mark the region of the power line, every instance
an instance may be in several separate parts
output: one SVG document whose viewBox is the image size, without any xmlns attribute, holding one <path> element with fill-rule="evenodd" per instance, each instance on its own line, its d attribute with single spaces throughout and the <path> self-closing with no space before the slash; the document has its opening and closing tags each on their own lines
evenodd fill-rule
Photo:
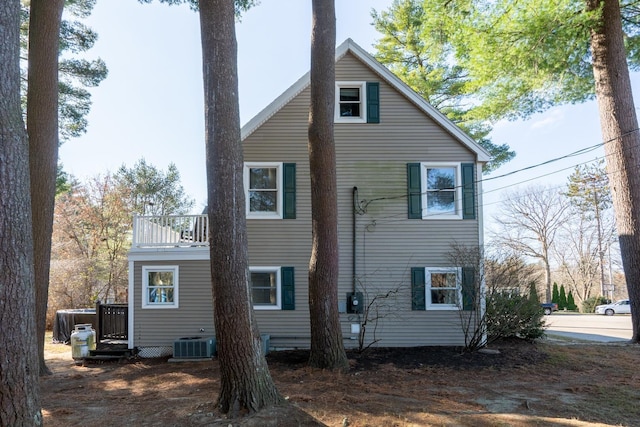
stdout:
<svg viewBox="0 0 640 427">
<path fill-rule="evenodd" d="M 637 128 L 620 136 L 573 152 L 568 154 L 551 159 L 510 172 L 499 176 L 476 180 L 473 182 L 476 184 L 486 181 L 510 176 L 516 173 L 532 169 L 559 161 L 588 153 L 617 139 L 631 134 L 640 130 Z M 600 156 L 590 160 L 573 164 L 569 166 L 515 183 L 511 183 L 502 187 L 483 192 L 482 195 L 497 191 L 516 186 L 523 183 L 533 181 L 540 178 L 588 164 L 604 159 L 614 154 L 614 152 L 604 156 Z M 366 212 L 366 208 L 372 203 L 378 201 L 399 199 L 408 197 L 408 193 L 404 192 L 402 194 L 380 197 L 368 200 L 361 200 L 358 207 L 360 213 Z M 378 218 L 377 221 L 392 222 L 383 220 L 387 219 L 393 219 L 398 221 L 406 219 L 406 214 L 396 214 L 386 217 Z M 477 209 L 500 203 L 501 201 L 486 203 L 476 204 Z M 429 190 L 421 192 L 421 195 L 425 195 L 429 192 L 438 191 L 440 190 Z M 550 188 L 546 190 L 561 189 L 565 184 L 559 186 Z M 621 148 L 625 151 L 634 148 L 634 146 L 628 146 Z M 462 185 L 452 187 L 456 190 L 462 187 Z M 609 171 L 614 174 L 620 171 Z"/>
</svg>

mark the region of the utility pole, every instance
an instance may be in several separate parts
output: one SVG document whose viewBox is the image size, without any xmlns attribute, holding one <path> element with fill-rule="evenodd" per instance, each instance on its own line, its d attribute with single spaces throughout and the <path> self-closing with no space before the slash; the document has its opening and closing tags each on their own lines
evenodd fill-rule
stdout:
<svg viewBox="0 0 640 427">
<path fill-rule="evenodd" d="M 605 283 L 604 260 L 604 252 L 602 246 L 602 236 L 601 221 L 599 201 L 598 196 L 598 192 L 595 183 L 595 179 L 592 178 L 591 181 L 593 192 L 594 200 L 595 216 L 597 225 L 598 243 L 598 250 L 600 273 L 601 295 L 605 296 Z"/>
</svg>

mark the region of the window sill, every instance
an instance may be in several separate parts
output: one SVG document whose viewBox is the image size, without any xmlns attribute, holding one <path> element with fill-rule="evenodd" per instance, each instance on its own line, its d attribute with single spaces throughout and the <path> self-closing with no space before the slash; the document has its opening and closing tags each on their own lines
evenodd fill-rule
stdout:
<svg viewBox="0 0 640 427">
<path fill-rule="evenodd" d="M 254 310 L 259 311 L 268 311 L 281 310 L 281 307 L 277 306 L 263 306 L 257 305 L 259 306 L 254 305 L 253 308 Z"/>
<path fill-rule="evenodd" d="M 151 304 L 143 304 L 141 308 L 144 309 L 176 309 L 180 307 L 177 305 L 163 305 L 157 304 L 159 305 Z"/>
<path fill-rule="evenodd" d="M 435 214 L 433 215 L 423 216 L 422 219 L 425 220 L 462 220 L 463 218 L 462 216 L 456 215 L 439 215 Z"/>
<path fill-rule="evenodd" d="M 340 116 L 336 116 L 334 119 L 334 123 L 365 123 L 367 122 L 366 118 L 362 117 L 352 117 L 354 116 L 348 117 L 350 116 L 344 117 Z"/>
<path fill-rule="evenodd" d="M 454 305 L 444 305 L 440 306 L 436 305 L 430 305 L 426 307 L 426 311 L 456 311 L 460 310 L 460 308 Z"/>
<path fill-rule="evenodd" d="M 250 219 L 253 220 L 255 219 L 260 220 L 279 220 L 283 219 L 282 215 L 278 214 L 259 214 L 254 213 L 250 214 L 247 214 L 246 219 Z"/>
</svg>

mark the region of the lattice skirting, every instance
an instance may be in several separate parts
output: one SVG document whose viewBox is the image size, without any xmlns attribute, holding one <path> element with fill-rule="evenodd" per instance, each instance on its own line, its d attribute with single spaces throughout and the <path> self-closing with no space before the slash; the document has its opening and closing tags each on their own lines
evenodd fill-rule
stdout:
<svg viewBox="0 0 640 427">
<path fill-rule="evenodd" d="M 138 347 L 138 356 L 142 358 L 156 358 L 170 356 L 173 354 L 173 348 L 170 346 L 159 346 L 155 347 Z"/>
</svg>

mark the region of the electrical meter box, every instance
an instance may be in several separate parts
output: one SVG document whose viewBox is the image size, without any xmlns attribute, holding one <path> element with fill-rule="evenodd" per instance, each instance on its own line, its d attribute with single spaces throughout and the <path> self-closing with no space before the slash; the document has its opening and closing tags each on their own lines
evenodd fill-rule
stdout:
<svg viewBox="0 0 640 427">
<path fill-rule="evenodd" d="M 347 293 L 347 313 L 364 313 L 364 307 L 363 294 L 360 292 L 355 292 L 351 293 Z"/>
</svg>

